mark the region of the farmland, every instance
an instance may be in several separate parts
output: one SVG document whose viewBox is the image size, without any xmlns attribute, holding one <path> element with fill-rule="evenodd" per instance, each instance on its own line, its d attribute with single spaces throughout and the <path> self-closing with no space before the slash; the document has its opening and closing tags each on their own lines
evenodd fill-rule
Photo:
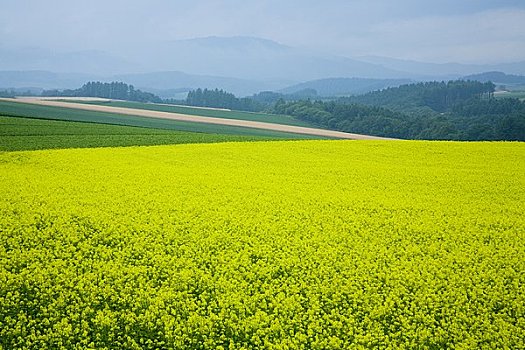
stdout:
<svg viewBox="0 0 525 350">
<path fill-rule="evenodd" d="M 166 105 L 160 104 L 144 103 L 121 101 L 81 101 L 82 103 L 120 107 L 141 109 L 192 115 L 219 118 L 223 118 L 255 121 L 288 125 L 310 127 L 314 127 L 314 125 L 305 121 L 302 121 L 291 116 L 239 111 L 228 111 L 217 109 L 207 109 L 188 106 Z"/>
<path fill-rule="evenodd" d="M 82 110 L 50 106 L 38 105 L 2 100 L 0 100 L 0 115 L 41 119 L 57 120 L 119 125 L 158 129 L 173 130 L 188 132 L 252 136 L 256 137 L 290 139 L 299 139 L 318 138 L 318 137 L 275 131 L 224 125 L 214 125 L 202 123 L 152 118 L 130 115 L 126 115 L 104 112 Z"/>
<path fill-rule="evenodd" d="M 0 153 L 0 348 L 253 349 L 375 349 L 471 349 L 524 348 L 525 316 L 525 146 L 521 143 L 403 142 L 367 141 L 281 141 L 269 142 L 201 144 L 169 146 L 57 150 Z"/>
<path fill-rule="evenodd" d="M 65 109 L 67 111 L 72 109 L 77 110 L 109 114 L 113 115 L 112 119 L 116 121 L 123 120 L 122 116 L 131 117 L 139 117 L 143 122 L 145 117 L 146 119 L 175 121 L 177 122 L 190 123 L 190 125 L 201 124 L 207 125 L 208 129 L 212 129 L 216 126 L 229 128 L 233 127 L 230 132 L 234 130 L 238 133 L 245 133 L 252 134 L 256 132 L 263 135 L 287 135 L 288 139 L 292 134 L 299 135 L 307 135 L 311 138 L 328 138 L 385 140 L 385 138 L 368 135 L 349 133 L 332 130 L 263 122 L 251 120 L 212 117 L 192 115 L 146 109 L 121 107 L 93 104 L 79 103 L 68 101 L 53 101 L 30 98 L 22 101 L 11 99 L 12 100 L 5 99 L 4 101 L 9 103 L 34 104 L 32 105 Z M 302 136 L 296 136 L 298 139 Z"/>
<path fill-rule="evenodd" d="M 508 91 L 510 92 L 504 91 L 506 92 L 499 92 L 495 94 L 495 97 L 498 98 L 516 98 L 522 100 L 522 101 L 525 100 L 525 91 Z"/>
<path fill-rule="evenodd" d="M 118 125 L 99 124 L 93 123 L 51 120 L 0 116 L 0 151 L 11 151 L 62 148 L 79 148 L 102 147 L 135 146 L 193 143 L 210 143 L 214 142 L 270 140 L 275 138 L 260 136 L 252 136 L 181 131 L 140 127 L 134 127 Z"/>
</svg>

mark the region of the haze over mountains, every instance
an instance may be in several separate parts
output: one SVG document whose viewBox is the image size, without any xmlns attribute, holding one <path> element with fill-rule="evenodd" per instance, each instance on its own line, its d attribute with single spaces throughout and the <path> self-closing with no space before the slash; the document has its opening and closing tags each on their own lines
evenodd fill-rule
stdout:
<svg viewBox="0 0 525 350">
<path fill-rule="evenodd" d="M 140 64 L 131 62 L 131 61 L 120 56 L 100 50 L 63 51 L 50 49 L 39 47 L 9 47 L 0 45 L 0 70 L 5 71 L 48 71 L 58 73 L 79 73 L 95 75 L 106 75 L 132 72 L 141 69 Z"/>
<path fill-rule="evenodd" d="M 407 72 L 421 78 L 434 78 L 445 77 L 456 78 L 461 76 L 477 74 L 482 72 L 493 71 L 500 71 L 511 74 L 525 75 L 525 61 L 521 62 L 493 64 L 487 65 L 465 64 L 456 63 L 452 62 L 448 63 L 432 63 L 398 59 L 385 57 L 371 56 L 358 57 L 360 60 L 371 63 L 380 65 L 386 68 L 399 71 Z"/>
<path fill-rule="evenodd" d="M 308 81 L 331 78 L 397 79 L 401 82 L 420 80 L 449 79 L 490 71 L 498 71 L 520 75 L 525 74 L 525 62 L 490 65 L 471 65 L 454 63 L 444 64 L 427 63 L 378 57 L 361 57 L 357 59 L 333 55 L 329 53 L 303 49 L 285 45 L 269 40 L 247 36 L 225 37 L 213 36 L 195 39 L 171 41 L 143 46 L 116 53 L 97 50 L 68 52 L 36 48 L 26 48 L 0 47 L 0 88 L 75 88 L 90 80 L 110 81 L 119 80 L 167 97 L 172 93 L 193 88 L 221 88 L 241 96 L 265 90 L 279 90 Z M 395 80 L 390 80 L 384 84 L 375 82 L 371 86 L 387 87 Z"/>
<path fill-rule="evenodd" d="M 395 87 L 413 82 L 412 80 L 406 79 L 379 79 L 357 78 L 328 78 L 324 79 L 319 79 L 297 84 L 278 91 L 285 94 L 296 94 L 308 90 L 315 90 L 320 97 L 337 96 L 344 96 L 357 94 L 361 94 L 375 90 L 379 90 L 390 87 Z"/>
</svg>

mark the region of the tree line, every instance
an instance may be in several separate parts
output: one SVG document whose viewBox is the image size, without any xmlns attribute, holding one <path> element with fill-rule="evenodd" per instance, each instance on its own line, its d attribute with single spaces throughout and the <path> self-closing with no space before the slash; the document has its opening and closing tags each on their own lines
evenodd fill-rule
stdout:
<svg viewBox="0 0 525 350">
<path fill-rule="evenodd" d="M 97 82 L 88 82 L 78 89 L 70 90 L 72 89 L 60 90 L 45 90 L 42 92 L 42 96 L 53 97 L 94 97 L 132 101 L 143 102 L 151 102 L 158 103 L 163 102 L 161 98 L 151 93 L 142 91 L 138 89 L 135 89 L 133 85 L 129 85 L 122 82 L 113 82 L 109 83 Z"/>
<path fill-rule="evenodd" d="M 285 94 L 269 91 L 263 91 L 248 97 L 238 98 L 233 94 L 220 89 L 198 89 L 189 92 L 186 99 L 182 101 L 169 100 L 173 103 L 185 104 L 191 106 L 222 108 L 237 110 L 256 112 L 270 110 L 278 100 L 282 99 L 288 101 L 308 99 L 317 97 L 317 92 L 313 89 L 305 89 L 289 94 Z"/>
<path fill-rule="evenodd" d="M 495 85 L 491 82 L 482 83 L 475 81 L 469 81 L 457 80 L 446 82 L 424 82 L 413 84 L 408 84 L 371 92 L 361 95 L 342 98 L 340 102 L 357 103 L 368 105 L 387 107 L 398 109 L 404 109 L 413 107 L 426 106 L 438 112 L 443 112 L 456 104 L 466 100 L 474 98 L 481 99 L 488 99 L 492 98 L 495 90 Z"/>
<path fill-rule="evenodd" d="M 240 98 L 221 89 L 198 89 L 190 91 L 185 100 L 162 100 L 156 95 L 138 90 L 131 85 L 119 82 L 108 83 L 90 82 L 78 89 L 61 91 L 53 90 L 44 91 L 43 96 L 86 96 L 119 99 L 143 102 L 159 102 L 204 107 L 209 107 L 256 112 L 263 111 L 271 113 L 290 115 L 318 126 L 349 132 L 408 139 L 469 140 L 518 140 L 525 141 L 525 103 L 515 99 L 494 99 L 495 84 L 488 82 L 484 83 L 473 81 L 456 80 L 447 82 L 428 82 L 403 85 L 361 95 L 320 101 L 313 101 L 305 96 L 317 96 L 313 91 L 306 91 L 299 95 L 286 95 L 274 92 L 262 92 L 249 97 Z"/>
<path fill-rule="evenodd" d="M 471 100 L 455 106 L 453 110 L 447 113 L 406 114 L 381 107 L 335 102 L 310 101 L 280 102 L 275 105 L 274 113 L 291 115 L 321 127 L 348 132 L 406 139 L 455 140 L 514 140 L 525 141 L 525 103 L 515 99 L 492 99 L 487 101 Z"/>
<path fill-rule="evenodd" d="M 264 109 L 264 106 L 254 99 L 248 98 L 238 98 L 233 94 L 220 89 L 198 89 L 189 92 L 185 101 L 184 104 L 191 106 L 206 107 L 221 108 L 256 112 Z"/>
<path fill-rule="evenodd" d="M 342 131 L 408 139 L 467 140 L 518 140 L 525 141 L 525 103 L 515 99 L 497 99 L 493 98 L 494 84 L 476 82 L 452 81 L 447 83 L 442 82 L 420 83 L 391 88 L 358 96 L 343 98 L 331 101 L 298 101 L 286 102 L 282 100 L 275 104 L 273 112 L 291 115 L 316 125 Z"/>
</svg>

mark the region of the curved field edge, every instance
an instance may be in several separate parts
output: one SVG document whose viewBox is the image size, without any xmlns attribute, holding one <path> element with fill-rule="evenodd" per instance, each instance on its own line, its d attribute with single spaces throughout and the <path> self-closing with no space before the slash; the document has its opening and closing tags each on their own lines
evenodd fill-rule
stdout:
<svg viewBox="0 0 525 350">
<path fill-rule="evenodd" d="M 71 100 L 65 100 L 65 102 L 74 102 L 86 104 L 102 105 L 107 106 L 141 109 L 190 115 L 232 119 L 256 121 L 263 122 L 287 125 L 317 128 L 319 127 L 309 122 L 299 120 L 292 116 L 254 112 L 250 112 L 233 110 L 224 110 L 208 108 L 203 108 L 188 106 L 162 104 L 112 100 L 106 101 L 93 101 Z"/>
<path fill-rule="evenodd" d="M 371 348 L 472 349 L 523 348 L 525 289 L 525 145 L 521 143 L 494 143 L 335 141 L 293 141 L 15 152 L 0 154 L 0 230 L 0 344 L 5 348 L 89 348 L 234 349 L 277 348 L 348 349 Z"/>
<path fill-rule="evenodd" d="M 256 136 L 269 138 L 284 139 L 319 139 L 319 137 L 267 130 L 224 125 L 218 125 L 145 117 L 118 114 L 106 112 L 100 112 L 74 109 L 61 107 L 38 105 L 21 102 L 15 102 L 0 99 L 0 115 L 31 118 L 95 123 L 116 125 L 135 126 L 147 128 L 207 133 L 234 135 Z"/>
<path fill-rule="evenodd" d="M 253 136 L 190 132 L 117 125 L 40 119 L 0 116 L 0 151 L 12 151 L 45 149 L 68 148 L 113 147 L 161 145 L 192 143 L 208 143 L 237 141 L 241 142 L 252 141 L 272 140 L 276 138 Z"/>
</svg>

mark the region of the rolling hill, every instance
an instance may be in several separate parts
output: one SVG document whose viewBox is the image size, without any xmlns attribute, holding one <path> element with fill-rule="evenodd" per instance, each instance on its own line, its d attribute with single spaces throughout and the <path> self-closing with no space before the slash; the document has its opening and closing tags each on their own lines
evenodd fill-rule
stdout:
<svg viewBox="0 0 525 350">
<path fill-rule="evenodd" d="M 327 79 L 322 79 L 305 82 L 288 87 L 279 91 L 284 94 L 292 94 L 309 89 L 315 90 L 319 96 L 327 97 L 332 96 L 343 96 L 348 95 L 361 94 L 376 90 L 380 90 L 389 87 L 396 87 L 403 84 L 407 84 L 413 81 L 406 79 L 377 79 L 355 78 L 329 78 Z"/>
</svg>

